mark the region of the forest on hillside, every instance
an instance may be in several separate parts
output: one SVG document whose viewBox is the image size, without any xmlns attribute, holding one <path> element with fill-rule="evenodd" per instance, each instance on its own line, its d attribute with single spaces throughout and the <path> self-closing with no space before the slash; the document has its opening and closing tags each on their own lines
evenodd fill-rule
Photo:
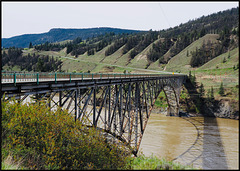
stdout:
<svg viewBox="0 0 240 171">
<path fill-rule="evenodd" d="M 49 55 L 41 55 L 33 53 L 32 55 L 28 53 L 28 55 L 26 56 L 24 56 L 21 48 L 18 48 L 12 47 L 5 50 L 2 53 L 2 64 L 3 66 L 6 65 L 9 67 L 19 66 L 21 70 L 31 71 L 38 72 L 48 72 L 61 70 L 61 67 L 62 61 L 58 60 L 60 59 L 56 59 L 52 56 L 51 58 Z"/>
<path fill-rule="evenodd" d="M 149 62 L 159 61 L 159 63 L 166 64 L 169 60 L 180 52 L 193 42 L 207 34 L 218 34 L 219 36 L 217 43 L 210 42 L 205 42 L 199 49 L 197 48 L 193 51 L 187 52 L 186 56 L 192 55 L 190 63 L 191 67 L 198 67 L 221 54 L 226 52 L 239 46 L 239 8 L 232 8 L 232 9 L 212 14 L 207 16 L 203 16 L 199 18 L 169 29 L 157 31 L 150 30 L 146 32 L 126 33 L 121 33 L 117 34 L 113 32 L 110 32 L 89 38 L 84 40 L 82 37 L 77 37 L 72 40 L 65 43 L 53 43 L 45 42 L 45 43 L 33 46 L 32 42 L 29 42 L 29 48 L 33 48 L 39 51 L 60 51 L 66 47 L 66 53 L 71 55 L 77 57 L 86 53 L 89 56 L 93 55 L 106 47 L 105 56 L 109 56 L 122 47 L 121 54 L 128 54 L 129 59 L 133 59 L 147 47 L 150 45 L 152 46 L 147 54 L 147 58 Z M 59 69 L 61 65 L 61 61 L 48 56 L 32 55 L 22 56 L 21 49 L 12 47 L 14 48 L 2 49 L 2 55 L 3 59 L 2 65 L 21 65 L 22 69 L 26 67 L 29 72 L 31 70 L 36 71 L 55 71 Z M 164 58 L 164 54 L 169 51 L 170 53 L 168 59 Z M 38 68 L 43 61 L 44 68 Z M 13 57 L 12 53 L 16 55 Z M 32 60 L 26 60 L 30 58 Z"/>
<path fill-rule="evenodd" d="M 37 34 L 25 34 L 8 38 L 2 38 L 1 41 L 1 47 L 6 48 L 12 47 L 14 46 L 20 48 L 24 48 L 28 47 L 30 41 L 34 45 L 43 44 L 46 42 L 54 43 L 63 41 L 68 40 L 72 40 L 78 37 L 80 37 L 85 40 L 90 38 L 96 37 L 103 34 L 112 32 L 116 34 L 126 33 L 130 34 L 139 32 L 143 32 L 145 31 L 115 28 L 105 27 L 98 27 L 94 28 L 83 28 L 79 29 L 63 28 L 53 28 L 49 30 L 49 32 Z"/>
</svg>

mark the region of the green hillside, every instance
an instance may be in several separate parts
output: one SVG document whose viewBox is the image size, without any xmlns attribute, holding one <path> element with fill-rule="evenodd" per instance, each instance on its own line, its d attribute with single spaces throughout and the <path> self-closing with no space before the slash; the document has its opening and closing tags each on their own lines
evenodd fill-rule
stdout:
<svg viewBox="0 0 240 171">
<path fill-rule="evenodd" d="M 218 41 L 219 35 L 217 34 L 206 34 L 206 35 L 200 38 L 192 43 L 184 49 L 178 54 L 170 59 L 167 65 L 166 65 L 164 70 L 171 71 L 175 72 L 188 73 L 189 70 L 191 70 L 190 61 L 191 60 L 191 56 L 190 52 L 195 50 L 196 48 L 200 48 L 204 42 L 210 41 L 215 43 L 216 42 Z M 189 53 L 188 57 L 187 55 L 187 50 Z"/>
<path fill-rule="evenodd" d="M 239 85 L 239 48 L 236 48 L 219 56 L 213 59 L 207 63 L 200 67 L 194 70 L 195 75 L 196 73 L 197 81 L 204 83 L 202 84 L 204 84 L 206 88 L 210 88 L 212 86 L 215 88 L 219 88 L 219 87 L 222 81 L 223 83 L 225 88 L 230 87 L 235 87 Z"/>
<path fill-rule="evenodd" d="M 37 34 L 27 34 L 16 36 L 9 38 L 3 38 L 1 39 L 2 45 L 2 47 L 7 48 L 15 46 L 15 47 L 19 47 L 24 48 L 28 47 L 30 42 L 34 45 L 41 44 L 47 42 L 53 42 L 51 43 L 68 40 L 72 40 L 78 37 L 80 37 L 85 40 L 85 39 L 98 36 L 107 33 L 113 33 L 117 34 L 124 33 L 132 33 L 143 32 L 145 31 L 114 28 L 104 27 L 100 27 L 98 28 L 93 28 L 75 29 L 55 28 L 52 29 L 45 33 Z"/>
<path fill-rule="evenodd" d="M 101 62 L 104 63 L 115 65 L 116 65 L 116 63 L 119 59 L 120 58 L 122 57 L 122 51 L 123 47 L 120 48 L 112 54 L 108 56 L 105 56 L 102 60 Z M 124 60 L 125 63 L 119 64 L 123 66 L 124 66 L 124 64 L 128 61 Z M 109 46 L 106 48 L 103 49 L 106 50 L 108 47 L 109 49 Z M 105 55 L 105 51 L 104 52 Z"/>
<path fill-rule="evenodd" d="M 143 69 L 147 68 L 150 62 L 150 60 L 148 60 L 147 54 L 152 46 L 152 44 L 157 42 L 158 41 L 160 40 L 158 39 L 156 40 L 148 46 L 139 54 L 133 59 L 132 59 L 128 65 L 128 66 L 132 67 L 136 67 L 143 68 Z"/>
<path fill-rule="evenodd" d="M 213 59 L 197 69 L 197 70 L 214 69 L 218 69 L 216 68 L 221 69 L 232 68 L 238 64 L 239 62 L 239 48 L 236 48 L 219 56 Z"/>
</svg>

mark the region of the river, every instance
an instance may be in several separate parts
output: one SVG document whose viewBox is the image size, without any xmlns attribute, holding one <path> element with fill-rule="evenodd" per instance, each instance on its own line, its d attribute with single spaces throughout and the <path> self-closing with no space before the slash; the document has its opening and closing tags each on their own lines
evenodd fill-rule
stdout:
<svg viewBox="0 0 240 171">
<path fill-rule="evenodd" d="M 186 164 L 191 165 L 196 168 L 207 169 L 239 169 L 239 120 L 226 119 L 222 118 L 202 117 L 171 117 L 161 114 L 152 113 L 149 119 L 140 145 L 139 154 L 142 153 L 146 156 L 150 156 L 152 155 L 174 161 L 186 165 Z"/>
</svg>

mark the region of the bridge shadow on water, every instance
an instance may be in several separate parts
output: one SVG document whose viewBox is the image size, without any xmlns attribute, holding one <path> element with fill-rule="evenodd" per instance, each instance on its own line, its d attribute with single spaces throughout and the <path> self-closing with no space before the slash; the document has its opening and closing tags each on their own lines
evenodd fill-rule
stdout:
<svg viewBox="0 0 240 171">
<path fill-rule="evenodd" d="M 174 159 L 173 160 L 183 164 L 190 165 L 194 165 L 192 166 L 196 168 L 209 169 L 207 170 L 221 169 L 225 170 L 229 168 L 228 167 L 226 156 L 223 145 L 217 121 L 217 118 L 213 117 L 181 117 L 184 119 L 193 124 L 197 131 L 197 137 L 194 143 L 183 153 Z"/>
<path fill-rule="evenodd" d="M 217 118 L 213 117 L 204 117 L 204 121 L 203 140 L 203 153 L 202 157 L 203 161 L 203 168 L 206 169 L 228 169 L 228 166 L 226 156 L 223 145 L 219 129 L 218 127 Z"/>
</svg>

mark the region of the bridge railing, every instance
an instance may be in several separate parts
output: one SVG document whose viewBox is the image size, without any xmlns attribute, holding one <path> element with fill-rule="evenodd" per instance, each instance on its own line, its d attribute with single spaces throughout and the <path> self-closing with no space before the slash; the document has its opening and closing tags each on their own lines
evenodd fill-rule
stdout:
<svg viewBox="0 0 240 171">
<path fill-rule="evenodd" d="M 24 82 L 36 82 L 38 85 L 40 81 L 56 81 L 54 82 L 61 81 L 67 81 L 71 82 L 73 80 L 79 80 L 100 79 L 108 79 L 123 78 L 127 78 L 154 77 L 158 77 L 178 75 L 180 74 L 173 74 L 175 73 L 169 74 L 164 73 L 162 74 L 148 74 L 128 73 L 75 73 L 55 72 L 14 72 L 2 71 L 2 83 L 15 83 L 13 84 Z"/>
</svg>

